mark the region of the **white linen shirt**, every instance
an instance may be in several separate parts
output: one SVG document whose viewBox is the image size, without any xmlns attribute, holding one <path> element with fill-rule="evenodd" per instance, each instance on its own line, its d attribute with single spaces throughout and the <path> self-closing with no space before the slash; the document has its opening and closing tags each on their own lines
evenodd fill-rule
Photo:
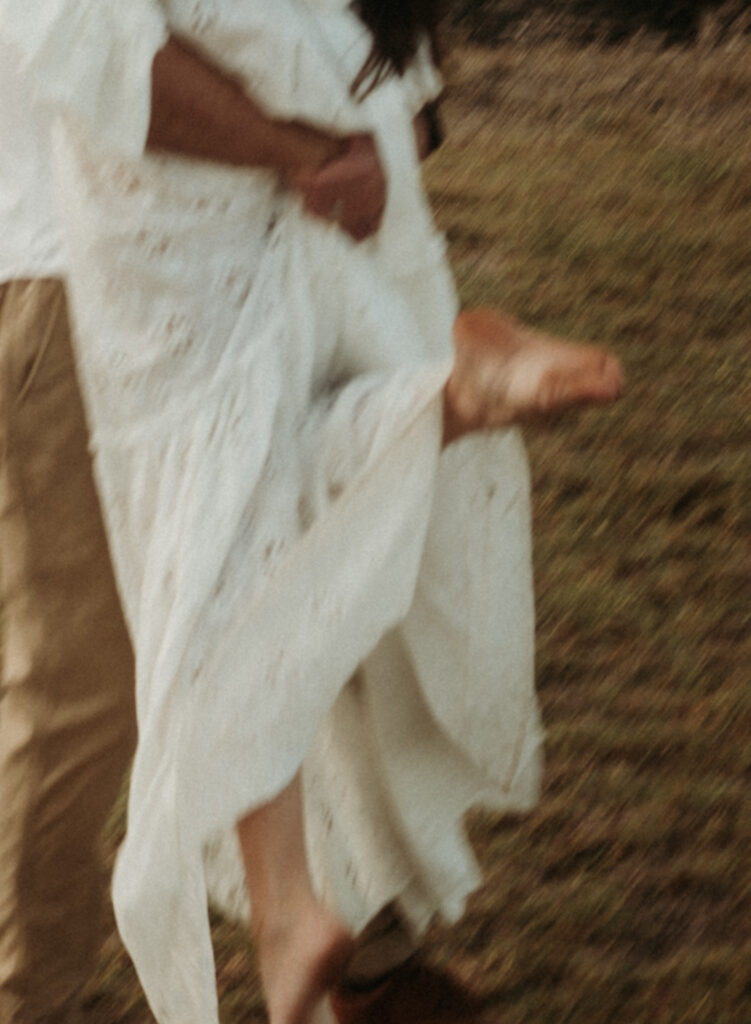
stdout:
<svg viewBox="0 0 751 1024">
<path fill-rule="evenodd" d="M 0 283 L 15 279 L 39 277 L 58 276 L 63 268 L 59 234 L 53 210 L 49 147 L 50 115 L 33 103 L 28 83 L 18 68 L 15 53 L 0 41 Z"/>
<path fill-rule="evenodd" d="M 97 0 L 48 0 L 30 5 L 26 0 L 0 0 L 0 281 L 32 277 L 60 276 L 65 266 L 56 214 L 51 171 L 50 132 L 56 113 L 63 112 L 81 122 L 103 146 L 125 156 L 136 157 L 144 150 L 150 115 L 150 81 L 153 58 L 168 36 L 164 13 L 157 0 L 128 0 L 127 4 Z"/>
</svg>

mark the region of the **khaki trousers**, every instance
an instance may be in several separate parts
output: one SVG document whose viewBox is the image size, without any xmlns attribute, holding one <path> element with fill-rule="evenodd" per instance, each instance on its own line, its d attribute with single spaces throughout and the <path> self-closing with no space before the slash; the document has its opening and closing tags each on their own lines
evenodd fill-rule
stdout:
<svg viewBox="0 0 751 1024">
<path fill-rule="evenodd" d="M 119 791 L 135 745 L 134 674 L 132 655 L 116 591 L 87 449 L 87 432 L 72 356 L 65 295 L 58 280 L 32 280 L 0 284 L 0 595 L 3 606 L 3 672 L 0 693 L 0 1023 L 5 1024 L 60 1023 L 93 967 L 100 942 L 103 875 L 98 851 L 100 831 Z"/>
</svg>

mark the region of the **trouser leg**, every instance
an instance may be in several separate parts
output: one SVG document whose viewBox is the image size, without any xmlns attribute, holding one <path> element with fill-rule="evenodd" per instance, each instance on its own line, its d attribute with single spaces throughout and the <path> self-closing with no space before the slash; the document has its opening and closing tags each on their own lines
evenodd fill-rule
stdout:
<svg viewBox="0 0 751 1024">
<path fill-rule="evenodd" d="M 135 744 L 134 675 L 132 655 L 117 596 L 87 449 L 87 432 L 73 362 L 64 292 L 59 281 L 13 282 L 0 287 L 0 589 L 3 605 L 3 674 L 0 692 L 0 1022 L 12 1024 L 64 1020 L 63 1010 L 89 975 L 99 946 L 103 879 L 98 848 L 101 828 L 118 793 Z"/>
</svg>

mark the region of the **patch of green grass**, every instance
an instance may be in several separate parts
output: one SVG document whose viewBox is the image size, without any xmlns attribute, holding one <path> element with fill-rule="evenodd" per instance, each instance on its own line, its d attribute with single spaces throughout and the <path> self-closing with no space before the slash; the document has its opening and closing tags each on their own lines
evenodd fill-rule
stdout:
<svg viewBox="0 0 751 1024">
<path fill-rule="evenodd" d="M 620 406 L 567 421 L 555 434 L 528 433 L 535 479 L 535 532 L 538 603 L 538 680 L 548 728 L 546 796 L 531 817 L 510 822 L 481 818 L 474 827 L 491 879 L 458 930 L 435 938 L 444 954 L 483 979 L 504 1022 L 537 1021 L 743 1023 L 751 1018 L 751 959 L 745 923 L 751 913 L 751 862 L 748 857 L 751 700 L 751 235 L 747 121 L 751 64 L 732 63 L 731 80 L 711 118 L 700 85 L 720 74 L 721 55 L 703 57 L 700 79 L 689 75 L 696 53 L 651 55 L 651 69 L 637 47 L 605 52 L 551 48 L 465 54 L 454 100 L 456 150 L 432 165 L 430 178 L 441 220 L 458 243 L 460 288 L 467 303 L 496 303 L 543 327 L 606 341 L 622 356 L 631 383 Z M 474 82 L 495 59 L 507 70 L 496 86 L 493 123 L 471 106 Z M 485 234 L 475 237 L 483 216 L 475 193 L 465 222 L 459 182 L 488 182 L 491 169 L 497 185 L 486 201 Z M 484 110 L 493 106 L 485 86 Z"/>
</svg>

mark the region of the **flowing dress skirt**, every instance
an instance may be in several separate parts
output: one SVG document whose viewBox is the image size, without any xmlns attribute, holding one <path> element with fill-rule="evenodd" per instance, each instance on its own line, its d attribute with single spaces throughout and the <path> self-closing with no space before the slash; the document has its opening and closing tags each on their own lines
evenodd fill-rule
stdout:
<svg viewBox="0 0 751 1024">
<path fill-rule="evenodd" d="M 309 862 L 316 887 L 356 930 L 392 899 L 418 931 L 437 913 L 455 920 L 480 876 L 463 831 L 463 814 L 473 805 L 519 810 L 533 805 L 539 786 L 541 733 L 533 685 L 533 611 L 528 468 L 517 430 L 466 438 L 441 452 L 441 390 L 449 371 L 456 301 L 441 238 L 435 234 L 420 191 L 409 116 L 383 88 L 387 131 L 380 140 L 392 187 L 387 219 L 377 239 L 355 247 L 336 229 L 309 219 L 269 176 L 156 157 L 130 163 L 94 155 L 72 129 L 60 134 L 58 147 L 81 375 L 102 502 L 123 603 L 136 652 L 139 741 L 131 783 L 126 837 L 113 886 L 118 923 L 160 1024 L 207 1024 L 218 1019 L 206 891 L 225 905 L 242 906 L 244 893 L 233 829 L 236 819 L 273 797 L 303 768 Z"/>
</svg>

